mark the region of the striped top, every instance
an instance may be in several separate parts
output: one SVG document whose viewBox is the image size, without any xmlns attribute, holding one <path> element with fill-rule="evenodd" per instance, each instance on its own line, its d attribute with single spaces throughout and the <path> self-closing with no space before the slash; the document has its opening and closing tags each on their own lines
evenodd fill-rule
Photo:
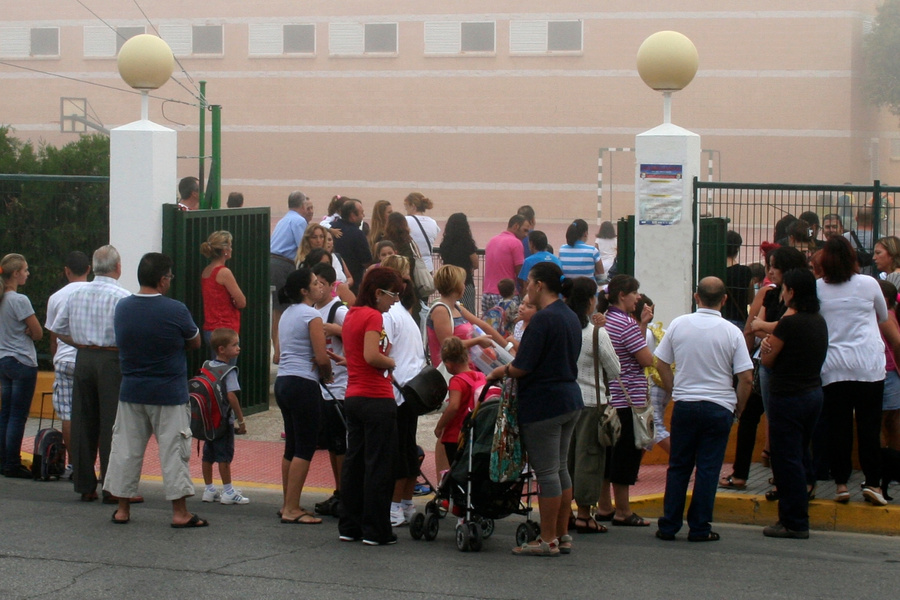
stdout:
<svg viewBox="0 0 900 600">
<path fill-rule="evenodd" d="M 578 239 L 573 247 L 567 244 L 561 246 L 559 250 L 559 257 L 562 264 L 562 269 L 565 276 L 571 278 L 583 276 L 588 277 L 593 277 L 595 272 L 595 264 L 601 260 L 600 252 L 596 247 L 591 246 Z"/>
<path fill-rule="evenodd" d="M 620 372 L 621 384 L 617 381 L 610 381 L 610 404 L 616 408 L 625 408 L 629 406 L 625 393 L 622 388 L 622 383 L 627 389 L 633 404 L 638 407 L 646 406 L 648 382 L 644 370 L 639 364 L 635 357 L 636 353 L 647 346 L 646 339 L 639 326 L 633 318 L 620 309 L 614 306 L 610 306 L 606 314 L 606 329 L 620 362 Z"/>
</svg>

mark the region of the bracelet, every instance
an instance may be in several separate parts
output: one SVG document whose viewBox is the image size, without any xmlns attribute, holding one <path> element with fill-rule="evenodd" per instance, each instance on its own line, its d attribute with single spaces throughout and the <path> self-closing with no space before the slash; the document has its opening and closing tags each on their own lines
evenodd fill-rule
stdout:
<svg viewBox="0 0 900 600">
<path fill-rule="evenodd" d="M 239 425 L 239 427 L 244 425 L 245 423 L 245 421 L 243 420 L 235 422 L 238 427 Z"/>
<path fill-rule="evenodd" d="M 505 347 L 505 349 L 508 353 L 514 346 L 513 341 L 512 343 L 511 340 Z"/>
</svg>

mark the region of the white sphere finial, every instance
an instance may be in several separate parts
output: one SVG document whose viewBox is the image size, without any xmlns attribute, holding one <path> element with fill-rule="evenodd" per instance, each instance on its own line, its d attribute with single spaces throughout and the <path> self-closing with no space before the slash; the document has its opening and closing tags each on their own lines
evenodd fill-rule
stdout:
<svg viewBox="0 0 900 600">
<path fill-rule="evenodd" d="M 157 89 L 167 82 L 173 71 L 175 62 L 172 50 L 165 41 L 156 36 L 148 34 L 141 34 L 131 38 L 122 45 L 118 55 L 118 71 L 123 80 L 131 87 L 140 90 L 152 90 Z"/>
<path fill-rule="evenodd" d="M 657 91 L 669 92 L 681 90 L 690 83 L 698 70 L 699 62 L 698 52 L 691 40 L 684 35 L 674 31 L 660 31 L 646 38 L 639 48 L 637 55 L 637 68 L 641 78 L 649 87 Z"/>
</svg>

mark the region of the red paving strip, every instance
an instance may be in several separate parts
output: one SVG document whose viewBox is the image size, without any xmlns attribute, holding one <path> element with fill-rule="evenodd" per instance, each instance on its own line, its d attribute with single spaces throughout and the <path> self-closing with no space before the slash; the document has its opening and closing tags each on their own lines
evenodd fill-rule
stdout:
<svg viewBox="0 0 900 600">
<path fill-rule="evenodd" d="M 249 487 L 281 487 L 281 463 L 285 444 L 279 440 L 274 442 L 241 440 L 239 436 L 235 441 L 235 455 L 232 464 L 232 477 L 237 484 Z M 305 487 L 310 491 L 330 492 L 335 486 L 327 450 L 318 450 L 312 460 Z M 631 497 L 664 492 L 666 471 L 666 465 L 643 465 L 640 471 L 638 482 L 631 488 Z M 158 450 L 155 438 L 150 438 L 145 454 L 142 476 L 155 479 L 161 478 Z M 202 482 L 201 457 L 196 439 L 191 444 L 190 470 L 192 479 L 198 483 Z M 427 451 L 422 471 L 435 486 L 437 481 L 434 465 L 433 452 Z M 33 438 L 23 440 L 23 448 L 33 448 Z M 214 480 L 218 482 L 218 472 L 214 468 Z"/>
</svg>

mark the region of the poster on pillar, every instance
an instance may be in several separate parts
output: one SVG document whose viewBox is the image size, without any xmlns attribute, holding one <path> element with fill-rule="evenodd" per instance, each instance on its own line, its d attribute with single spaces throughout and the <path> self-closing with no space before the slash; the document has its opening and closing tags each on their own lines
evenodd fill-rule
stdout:
<svg viewBox="0 0 900 600">
<path fill-rule="evenodd" d="M 638 194 L 638 220 L 640 225 L 671 225 L 679 223 L 682 218 L 683 188 L 683 166 L 679 164 L 641 164 Z"/>
</svg>

